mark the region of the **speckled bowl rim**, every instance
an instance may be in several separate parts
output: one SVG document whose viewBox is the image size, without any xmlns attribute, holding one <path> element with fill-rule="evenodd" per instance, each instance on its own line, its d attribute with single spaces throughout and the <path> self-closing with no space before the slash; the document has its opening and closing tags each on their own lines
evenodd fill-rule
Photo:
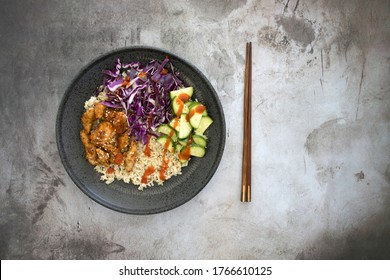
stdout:
<svg viewBox="0 0 390 280">
<path fill-rule="evenodd" d="M 226 125 L 222 105 L 215 90 L 204 74 L 191 63 L 168 51 L 158 48 L 146 46 L 135 46 L 115 50 L 104 54 L 94 60 L 84 67 L 69 85 L 60 103 L 56 120 L 56 138 L 59 155 L 67 173 L 80 190 L 96 202 L 110 209 L 123 213 L 139 215 L 162 213 L 180 206 L 192 199 L 206 186 L 213 176 L 219 165 L 224 151 L 226 135 Z M 145 54 L 145 60 L 151 54 L 156 55 L 155 59 L 162 60 L 165 56 L 169 56 L 172 63 L 181 74 L 186 86 L 195 86 L 194 96 L 205 104 L 214 120 L 209 133 L 208 149 L 205 158 L 199 158 L 191 159 L 189 166 L 183 169 L 183 174 L 172 178 L 165 182 L 163 186 L 154 186 L 141 192 L 137 190 L 134 185 L 116 181 L 109 185 L 99 180 L 100 175 L 86 162 L 84 155 L 80 154 L 81 141 L 76 137 L 81 129 L 80 119 L 82 112 L 78 106 L 73 106 L 78 112 L 73 115 L 70 106 L 74 102 L 81 107 L 86 99 L 82 102 L 75 95 L 74 91 L 83 89 L 83 79 L 89 75 L 94 79 L 92 71 L 105 69 L 108 65 L 101 67 L 112 59 L 111 67 L 112 69 L 117 57 L 130 56 L 136 54 Z M 101 84 L 101 78 L 97 78 L 95 82 L 96 87 Z M 68 125 L 72 127 L 67 129 L 67 123 L 63 118 L 68 117 Z M 90 87 L 90 79 L 84 83 Z M 140 55 L 138 60 L 142 61 L 144 56 Z M 126 196 L 130 199 L 126 203 Z M 89 96 L 93 94 L 92 90 Z M 178 179 L 182 176 L 182 180 Z"/>
</svg>

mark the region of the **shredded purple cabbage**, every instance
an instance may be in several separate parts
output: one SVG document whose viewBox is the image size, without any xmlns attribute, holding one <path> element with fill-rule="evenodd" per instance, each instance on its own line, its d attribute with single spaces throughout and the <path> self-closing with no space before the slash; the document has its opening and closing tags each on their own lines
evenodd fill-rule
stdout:
<svg viewBox="0 0 390 280">
<path fill-rule="evenodd" d="M 156 135 L 155 131 L 159 125 L 168 123 L 173 117 L 169 95 L 170 91 L 178 89 L 182 86 L 182 81 L 178 78 L 179 74 L 174 69 L 170 62 L 170 71 L 167 71 L 165 67 L 169 61 L 167 56 L 161 63 L 155 60 L 151 61 L 143 68 L 140 62 L 121 63 L 119 57 L 113 70 L 103 70 L 104 75 L 103 85 L 105 89 L 107 99 L 101 103 L 111 108 L 124 109 L 126 114 L 129 128 L 129 134 L 135 137 L 136 141 L 142 141 L 145 145 L 149 135 Z"/>
</svg>

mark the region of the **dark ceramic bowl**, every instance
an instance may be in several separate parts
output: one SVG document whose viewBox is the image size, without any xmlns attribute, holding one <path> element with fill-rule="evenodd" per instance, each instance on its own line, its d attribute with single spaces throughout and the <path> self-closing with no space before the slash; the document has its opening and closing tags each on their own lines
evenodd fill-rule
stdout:
<svg viewBox="0 0 390 280">
<path fill-rule="evenodd" d="M 84 193 L 97 202 L 109 208 L 120 212 L 132 214 L 151 214 L 163 212 L 179 206 L 190 200 L 202 190 L 213 176 L 219 164 L 224 150 L 226 129 L 224 116 L 222 107 L 217 95 L 210 83 L 202 73 L 192 65 L 181 58 L 166 51 L 148 47 L 133 47 L 115 51 L 102 56 L 94 61 L 81 71 L 71 84 L 64 95 L 59 108 L 56 125 L 56 136 L 59 153 L 64 166 L 69 175 L 74 182 Z M 177 72 L 180 72 L 180 77 L 185 86 L 194 86 L 194 96 L 207 107 L 208 113 L 215 120 L 206 133 L 208 137 L 207 152 L 204 158 L 192 158 L 188 166 L 182 169 L 182 174 L 171 178 L 165 182 L 163 186 L 154 186 L 138 192 L 137 187 L 132 184 L 127 184 L 122 181 L 116 181 L 108 185 L 100 180 L 100 176 L 85 159 L 83 146 L 80 140 L 79 133 L 82 128 L 81 117 L 84 111 L 84 102 L 92 96 L 98 86 L 102 83 L 103 77 L 102 70 L 113 68 L 118 57 L 123 62 L 140 61 L 143 65 L 154 59 L 161 61 L 168 55 Z"/>
</svg>

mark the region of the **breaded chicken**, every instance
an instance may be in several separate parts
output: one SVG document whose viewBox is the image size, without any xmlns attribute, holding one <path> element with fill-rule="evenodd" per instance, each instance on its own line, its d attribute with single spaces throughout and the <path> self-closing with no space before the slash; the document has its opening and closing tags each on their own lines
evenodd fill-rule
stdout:
<svg viewBox="0 0 390 280">
<path fill-rule="evenodd" d="M 131 172 L 136 161 L 136 160 L 138 153 L 138 146 L 136 141 L 131 141 L 129 150 L 124 154 L 124 162 L 125 168 L 127 172 Z"/>
<path fill-rule="evenodd" d="M 87 134 L 88 133 L 91 131 L 94 122 L 96 118 L 95 117 L 95 110 L 92 108 L 90 108 L 82 115 L 82 119 L 81 117 L 83 127 Z"/>
</svg>

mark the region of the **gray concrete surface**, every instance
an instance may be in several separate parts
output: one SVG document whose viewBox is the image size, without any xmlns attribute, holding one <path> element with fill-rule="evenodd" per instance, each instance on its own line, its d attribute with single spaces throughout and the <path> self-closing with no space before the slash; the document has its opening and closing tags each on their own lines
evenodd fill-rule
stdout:
<svg viewBox="0 0 390 280">
<path fill-rule="evenodd" d="M 0 81 L 1 86 L 0 105 L 0 180 L 0 259 L 390 259 L 390 253 L 390 5 L 389 1 L 286 0 L 188 1 L 0 1 Z M 217 91 L 225 111 L 227 127 L 227 143 L 220 167 L 206 188 L 187 204 L 168 212 L 149 216 L 134 216 L 117 213 L 98 205 L 82 193 L 70 179 L 60 161 L 55 142 L 55 120 L 59 103 L 69 83 L 85 65 L 98 56 L 112 50 L 133 45 L 149 45 L 169 50 L 193 63 L 207 76 Z M 245 41 L 253 41 L 253 201 L 247 205 L 240 202 L 243 85 Z"/>
</svg>

